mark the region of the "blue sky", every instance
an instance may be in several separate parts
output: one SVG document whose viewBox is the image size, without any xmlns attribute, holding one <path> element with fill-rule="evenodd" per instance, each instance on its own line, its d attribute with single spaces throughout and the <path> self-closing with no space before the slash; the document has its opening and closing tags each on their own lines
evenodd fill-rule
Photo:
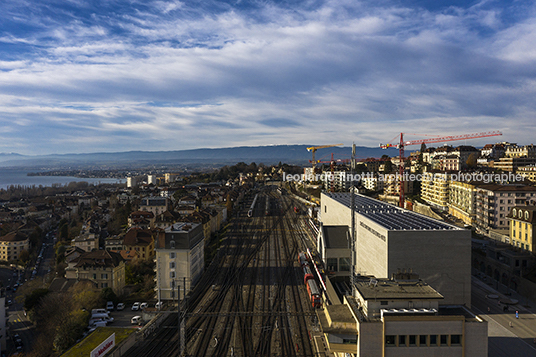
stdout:
<svg viewBox="0 0 536 357">
<path fill-rule="evenodd" d="M 285 144 L 336 144 L 372 146 L 387 142 L 401 132 L 434 135 L 501 130 L 504 136 L 467 142 L 476 145 L 502 140 L 524 144 L 532 143 L 536 125 L 536 4 L 528 1 L 418 1 L 402 0 L 266 1 L 1 0 L 0 13 L 0 151 L 26 154 L 77 153 L 141 150 L 176 150 L 206 147 Z"/>
</svg>

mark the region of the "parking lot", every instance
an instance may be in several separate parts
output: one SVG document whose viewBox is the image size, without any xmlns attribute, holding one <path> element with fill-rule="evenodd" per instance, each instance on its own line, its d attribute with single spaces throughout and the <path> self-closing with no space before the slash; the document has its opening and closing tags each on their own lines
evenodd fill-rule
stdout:
<svg viewBox="0 0 536 357">
<path fill-rule="evenodd" d="M 152 317 L 156 316 L 157 312 L 155 308 L 155 302 L 151 302 L 153 303 L 148 303 L 148 309 L 140 309 L 136 311 L 132 311 L 132 304 L 125 304 L 125 308 L 122 310 L 117 310 L 115 309 L 109 312 L 109 315 L 114 318 L 114 321 L 107 326 L 115 327 L 130 327 L 135 328 L 139 326 L 131 323 L 131 319 L 135 316 L 141 316 L 144 320 L 142 324 L 147 323 Z"/>
</svg>

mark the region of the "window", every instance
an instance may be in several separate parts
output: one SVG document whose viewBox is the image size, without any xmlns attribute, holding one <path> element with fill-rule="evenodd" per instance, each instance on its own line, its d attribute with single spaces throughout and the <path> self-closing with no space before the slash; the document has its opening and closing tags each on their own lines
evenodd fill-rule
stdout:
<svg viewBox="0 0 536 357">
<path fill-rule="evenodd" d="M 399 337 L 399 344 L 398 342 L 399 347 L 404 347 L 406 344 L 406 335 L 401 335 L 397 336 Z"/>
<path fill-rule="evenodd" d="M 339 270 L 342 271 L 350 271 L 350 258 L 339 258 Z"/>
<path fill-rule="evenodd" d="M 93 279 L 97 279 L 97 274 L 93 274 Z"/>
<path fill-rule="evenodd" d="M 443 346 L 447 346 L 448 342 L 447 343 L 448 339 L 448 335 L 440 335 L 440 345 Z"/>
<path fill-rule="evenodd" d="M 171 249 L 175 249 L 175 241 L 170 241 L 170 247 Z"/>
<path fill-rule="evenodd" d="M 170 254 L 169 252 L 169 258 L 171 259 L 175 259 L 176 255 L 176 253 L 175 252 L 171 252 Z"/>
<path fill-rule="evenodd" d="M 101 286 L 103 288 L 107 288 L 108 287 L 108 283 L 102 283 Z"/>
<path fill-rule="evenodd" d="M 327 270 L 330 271 L 338 271 L 338 259 L 336 258 L 328 258 L 327 261 Z"/>
<path fill-rule="evenodd" d="M 327 206 L 324 206 L 325 210 L 325 213 L 327 213 Z"/>
<path fill-rule="evenodd" d="M 169 265 L 170 270 L 171 269 L 175 269 L 175 262 L 170 262 Z"/>
<path fill-rule="evenodd" d="M 394 347 L 396 344 L 396 336 L 394 335 L 386 335 L 385 338 L 385 345 L 389 347 Z"/>
<path fill-rule="evenodd" d="M 437 346 L 437 335 L 430 335 L 430 346 Z"/>
<path fill-rule="evenodd" d="M 409 335 L 409 346 L 416 346 L 416 340 L 417 336 L 415 335 Z"/>
<path fill-rule="evenodd" d="M 175 272 L 170 272 L 170 278 L 175 278 Z"/>
<path fill-rule="evenodd" d="M 101 274 L 101 279 L 108 279 L 108 274 Z"/>
<path fill-rule="evenodd" d="M 461 345 L 461 335 L 451 335 L 451 346 L 454 345 Z"/>
<path fill-rule="evenodd" d="M 427 337 L 429 336 L 425 335 L 420 335 L 419 338 L 419 345 L 422 346 L 427 346 Z"/>
</svg>

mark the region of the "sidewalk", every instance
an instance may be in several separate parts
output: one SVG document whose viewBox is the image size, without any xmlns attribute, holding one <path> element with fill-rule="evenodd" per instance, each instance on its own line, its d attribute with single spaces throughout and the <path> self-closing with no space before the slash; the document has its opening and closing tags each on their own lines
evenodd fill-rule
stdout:
<svg viewBox="0 0 536 357">
<path fill-rule="evenodd" d="M 498 291 L 494 288 L 486 283 L 482 281 L 476 276 L 472 275 L 472 281 L 490 294 L 497 295 L 500 301 L 516 300 L 519 301 L 515 304 L 510 305 L 515 307 L 516 310 L 523 310 L 531 313 L 536 314 L 536 303 L 529 299 L 520 295 L 516 292 L 510 289 L 510 295 L 507 295 Z M 507 287 L 500 283 L 499 282 L 499 287 L 506 291 Z M 494 285 L 496 286 L 497 282 L 494 281 Z"/>
</svg>

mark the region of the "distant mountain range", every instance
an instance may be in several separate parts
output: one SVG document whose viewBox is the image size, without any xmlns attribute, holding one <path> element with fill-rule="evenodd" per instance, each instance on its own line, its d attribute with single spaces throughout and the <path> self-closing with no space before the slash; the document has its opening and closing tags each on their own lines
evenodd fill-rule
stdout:
<svg viewBox="0 0 536 357">
<path fill-rule="evenodd" d="M 306 148 L 314 145 L 274 145 L 272 146 L 249 146 L 211 149 L 205 148 L 199 149 L 172 151 L 135 151 L 108 153 L 64 154 L 29 156 L 12 153 L 0 153 L 0 167 L 38 167 L 43 168 L 50 167 L 71 166 L 81 168 L 100 166 L 142 167 L 148 165 L 181 165 L 196 164 L 211 165 L 234 164 L 238 162 L 273 164 L 280 162 L 291 164 L 303 165 L 308 164 L 313 155 Z M 351 147 L 334 147 L 316 150 L 316 160 L 329 161 L 333 152 L 335 159 L 349 159 L 351 155 Z M 356 158 L 380 157 L 385 154 L 393 156 L 398 155 L 398 150 L 384 150 L 380 148 L 356 147 Z"/>
</svg>

